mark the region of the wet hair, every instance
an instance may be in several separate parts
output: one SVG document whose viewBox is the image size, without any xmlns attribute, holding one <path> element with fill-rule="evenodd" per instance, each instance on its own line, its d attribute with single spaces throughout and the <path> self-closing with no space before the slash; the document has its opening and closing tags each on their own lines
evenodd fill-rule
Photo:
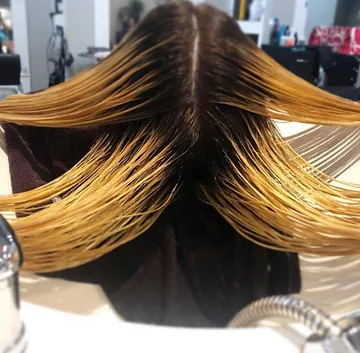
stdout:
<svg viewBox="0 0 360 353">
<path fill-rule="evenodd" d="M 14 211 L 23 216 L 12 221 L 25 253 L 25 270 L 48 272 L 76 266 L 91 261 L 136 238 L 152 227 L 165 209 L 182 197 L 183 190 L 191 190 L 192 201 L 216 211 L 240 237 L 244 237 L 261 246 L 280 251 L 303 252 L 326 255 L 358 254 L 360 241 L 357 229 L 359 223 L 360 193 L 354 185 L 332 184 L 333 178 L 306 161 L 280 136 L 273 119 L 319 124 L 352 126 L 360 124 L 360 105 L 322 91 L 285 70 L 258 48 L 242 31 L 232 18 L 208 5 L 195 5 L 185 2 L 163 5 L 150 12 L 107 58 L 91 69 L 62 84 L 32 95 L 12 96 L 0 102 L 0 121 L 32 126 L 57 128 L 103 126 L 105 130 L 84 158 L 62 176 L 34 190 L 0 198 L 0 211 Z M 198 210 L 184 207 L 183 218 Z M 53 204 L 53 198 L 61 198 Z"/>
</svg>

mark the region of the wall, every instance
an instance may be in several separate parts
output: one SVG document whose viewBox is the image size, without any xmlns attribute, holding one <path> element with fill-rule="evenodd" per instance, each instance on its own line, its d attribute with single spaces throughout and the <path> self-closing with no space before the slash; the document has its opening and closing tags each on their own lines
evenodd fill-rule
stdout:
<svg viewBox="0 0 360 353">
<path fill-rule="evenodd" d="M 360 26 L 360 0 L 339 0 L 338 3 L 336 11 L 335 23 L 336 25 L 345 26 Z"/>
<path fill-rule="evenodd" d="M 66 72 L 67 77 L 71 77 L 86 69 L 94 64 L 93 60 L 90 60 L 79 57 L 78 54 L 86 52 L 89 46 L 95 46 L 95 0 L 63 0 L 64 20 L 64 25 L 65 35 L 68 41 L 69 51 L 74 56 L 74 61 L 71 67 Z"/>
<path fill-rule="evenodd" d="M 292 27 L 297 31 L 298 35 L 299 40 L 305 40 L 305 31 L 306 21 L 308 13 L 308 0 L 296 0 L 295 5 L 294 18 Z"/>
<path fill-rule="evenodd" d="M 360 1 L 358 0 L 353 0 L 349 2 L 348 10 L 348 14 L 347 18 L 346 25 L 351 26 L 359 26 L 360 24 Z M 344 0 L 340 0 L 342 1 Z"/>
<path fill-rule="evenodd" d="M 270 6 L 269 7 L 269 11 L 271 11 L 271 18 L 277 18 L 280 20 L 280 24 L 293 26 L 292 25 L 294 18 L 295 4 L 295 0 L 273 0 Z"/>
<path fill-rule="evenodd" d="M 329 26 L 334 24 L 337 5 L 338 0 L 309 0 L 308 5 L 308 13 L 305 28 L 305 37 L 307 41 L 309 37 L 313 28 L 318 25 Z"/>
<path fill-rule="evenodd" d="M 21 80 L 24 92 L 28 92 L 31 90 L 30 73 L 29 47 L 28 42 L 26 6 L 25 0 L 11 0 L 11 4 L 13 27 L 13 34 L 14 40 L 15 52 L 20 55 L 22 68 L 22 76 Z"/>
<path fill-rule="evenodd" d="M 334 24 L 337 25 L 342 26 L 346 26 L 347 24 L 348 17 L 348 13 L 350 5 L 353 0 L 340 0 L 342 1 L 338 1 L 335 18 Z"/>
<path fill-rule="evenodd" d="M 34 0 L 27 3 L 27 21 L 28 39 L 30 64 L 31 80 L 31 89 L 34 91 L 43 89 L 48 87 L 49 79 L 49 74 L 47 58 L 47 48 L 48 42 L 53 30 L 51 20 L 49 14 L 54 11 L 54 0 Z"/>
<path fill-rule="evenodd" d="M 110 0 L 94 0 L 94 14 L 95 34 L 94 43 L 96 47 L 110 47 L 110 25 L 109 21 L 110 15 Z"/>
<path fill-rule="evenodd" d="M 116 34 L 116 33 L 118 29 L 118 22 L 117 20 L 118 12 L 120 8 L 125 6 L 128 4 L 128 0 L 110 0 L 110 40 L 113 44 L 115 42 Z"/>
<path fill-rule="evenodd" d="M 231 16 L 233 16 L 233 12 L 234 2 L 233 0 L 209 0 L 205 2 L 207 2 L 221 10 L 225 12 Z"/>
<path fill-rule="evenodd" d="M 112 42 L 114 42 L 116 37 L 116 32 L 119 30 L 117 17 L 120 8 L 128 6 L 130 0 L 109 0 L 110 2 L 110 38 Z M 157 0 L 142 0 L 144 5 L 144 11 L 142 15 L 143 16 L 144 16 L 150 11 L 154 8 L 155 8 L 157 4 Z"/>
<path fill-rule="evenodd" d="M 94 0 L 63 0 L 64 4 L 65 34 L 68 40 L 70 52 L 75 56 L 82 52 L 86 52 L 88 46 L 95 46 L 95 7 Z"/>
</svg>

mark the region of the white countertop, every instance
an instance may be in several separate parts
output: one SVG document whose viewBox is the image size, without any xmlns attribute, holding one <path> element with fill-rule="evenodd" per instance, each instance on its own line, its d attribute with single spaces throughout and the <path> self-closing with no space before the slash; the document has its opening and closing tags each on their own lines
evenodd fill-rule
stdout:
<svg viewBox="0 0 360 353">
<path fill-rule="evenodd" d="M 24 317 L 27 325 L 29 344 L 27 353 L 70 352 L 118 352 L 122 349 L 132 352 L 158 352 L 162 353 L 207 352 L 211 353 L 226 352 L 268 352 L 270 347 L 274 348 L 270 352 L 298 353 L 300 345 L 305 336 L 301 334 L 299 329 L 286 328 L 277 331 L 266 328 L 234 330 L 181 329 L 171 328 L 161 328 L 153 326 L 124 323 L 119 320 L 107 310 L 100 311 L 90 316 L 66 313 L 25 303 L 22 308 Z"/>
<path fill-rule="evenodd" d="M 125 323 L 112 309 L 101 289 L 95 285 L 77 283 L 55 279 L 46 279 L 42 277 L 27 274 L 21 276 L 22 315 L 26 326 L 29 345 L 28 353 L 69 352 L 113 352 L 126 348 L 133 352 L 145 351 L 170 352 L 195 352 L 204 351 L 208 352 L 231 351 L 252 352 L 269 351 L 269 347 L 278 353 L 287 353 L 298 352 L 306 332 L 297 325 L 282 329 L 261 328 L 253 329 L 229 330 L 177 329 Z M 301 296 L 337 316 L 360 309 L 360 257 L 343 257 L 321 258 L 302 256 L 301 261 L 303 288 Z M 7 158 L 1 147 L 2 136 L 0 131 L 0 194 L 10 193 L 11 189 Z M 306 128 L 304 124 L 288 123 L 280 123 L 280 128 L 284 135 L 292 134 Z M 344 173 L 341 178 L 348 181 L 359 182 L 360 162 Z"/>
</svg>

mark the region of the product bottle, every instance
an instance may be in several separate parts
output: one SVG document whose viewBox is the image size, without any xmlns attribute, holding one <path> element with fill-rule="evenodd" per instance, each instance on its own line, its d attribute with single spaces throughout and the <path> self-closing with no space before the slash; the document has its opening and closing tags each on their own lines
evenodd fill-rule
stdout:
<svg viewBox="0 0 360 353">
<path fill-rule="evenodd" d="M 279 22 L 278 18 L 274 18 L 272 22 L 272 29 L 270 33 L 270 44 L 273 45 L 279 45 Z"/>
</svg>

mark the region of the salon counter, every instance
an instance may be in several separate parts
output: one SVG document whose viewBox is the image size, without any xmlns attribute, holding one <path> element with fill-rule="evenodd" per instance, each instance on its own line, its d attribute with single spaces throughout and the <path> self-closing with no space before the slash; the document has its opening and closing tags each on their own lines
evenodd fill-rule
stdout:
<svg viewBox="0 0 360 353">
<path fill-rule="evenodd" d="M 116 347 L 131 347 L 132 352 L 149 351 L 181 353 L 188 351 L 225 352 L 260 352 L 273 351 L 279 353 L 297 353 L 307 331 L 297 325 L 280 329 L 270 328 L 231 330 L 175 329 L 125 323 L 112 309 L 101 289 L 95 285 L 77 283 L 55 279 L 50 279 L 28 274 L 22 274 L 21 281 L 22 316 L 26 326 L 29 345 L 27 353 L 68 352 L 109 352 L 120 351 Z M 340 257 L 322 258 L 302 256 L 301 261 L 303 283 L 302 298 L 306 299 L 337 316 L 354 311 L 360 307 L 360 259 L 356 257 Z M 0 193 L 5 194 L 11 192 L 10 180 L 3 136 L 0 131 Z M 292 123 L 278 123 L 283 135 L 290 135 L 306 128 L 303 124 Z M 343 180 L 359 182 L 360 166 L 359 162 L 340 176 Z"/>
</svg>

